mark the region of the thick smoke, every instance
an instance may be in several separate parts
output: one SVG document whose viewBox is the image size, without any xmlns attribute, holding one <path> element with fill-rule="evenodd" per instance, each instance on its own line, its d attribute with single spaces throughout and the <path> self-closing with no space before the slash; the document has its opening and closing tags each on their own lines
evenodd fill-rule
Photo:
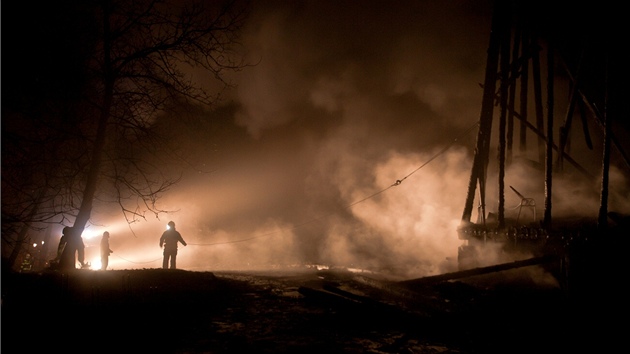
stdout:
<svg viewBox="0 0 630 354">
<path fill-rule="evenodd" d="M 178 267 L 194 270 L 251 269 L 313 264 L 357 268 L 387 273 L 406 278 L 453 271 L 460 241 L 456 231 L 462 216 L 470 174 L 481 101 L 491 13 L 489 1 L 406 1 L 400 2 L 328 1 L 255 1 L 243 40 L 250 61 L 258 63 L 230 77 L 236 86 L 219 109 L 206 113 L 206 119 L 217 124 L 204 135 L 186 143 L 195 148 L 196 172 L 187 171 L 181 184 L 161 200 L 161 207 L 178 212 L 127 227 L 123 221 L 103 221 L 102 229 L 110 230 L 113 254 L 109 262 L 112 269 L 161 267 L 161 251 L 157 242 L 168 221 L 173 219 L 189 246 L 179 248 Z M 529 162 L 532 152 L 517 156 L 506 174 L 506 184 L 538 202 L 537 217 L 542 217 L 544 197 L 544 172 Z M 591 192 L 596 179 L 568 179 L 556 181 L 555 205 L 559 211 L 591 212 L 597 208 L 597 194 Z M 489 166 L 488 211 L 496 211 L 496 165 Z M 614 202 L 628 210 L 628 190 L 616 191 Z M 508 188 L 506 192 L 506 208 L 517 206 L 521 199 Z M 611 179 L 628 186 L 623 173 L 613 169 Z M 514 217 L 516 209 L 506 211 Z"/>
</svg>

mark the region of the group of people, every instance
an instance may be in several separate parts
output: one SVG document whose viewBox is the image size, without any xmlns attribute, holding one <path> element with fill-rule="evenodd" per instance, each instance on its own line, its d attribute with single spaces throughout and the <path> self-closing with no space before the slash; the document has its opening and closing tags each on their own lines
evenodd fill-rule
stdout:
<svg viewBox="0 0 630 354">
<path fill-rule="evenodd" d="M 76 261 L 78 260 L 82 268 L 90 267 L 89 263 L 85 263 L 85 247 L 81 233 L 76 230 L 72 227 L 64 227 L 57 251 L 57 256 L 54 261 L 60 270 L 76 269 Z M 187 244 L 175 227 L 175 223 L 169 220 L 167 230 L 163 232 L 159 240 L 160 248 L 163 248 L 163 256 L 162 269 L 176 269 L 176 262 L 179 242 L 187 247 Z M 112 252 L 109 245 L 110 233 L 107 231 L 103 232 L 100 244 L 101 266 L 100 270 L 106 270 L 109 263 L 109 257 Z"/>
</svg>

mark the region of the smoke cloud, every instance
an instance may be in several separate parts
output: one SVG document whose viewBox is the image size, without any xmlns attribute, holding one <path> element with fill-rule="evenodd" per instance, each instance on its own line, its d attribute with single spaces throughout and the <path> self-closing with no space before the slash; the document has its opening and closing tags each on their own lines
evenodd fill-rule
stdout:
<svg viewBox="0 0 630 354">
<path fill-rule="evenodd" d="M 127 227 L 124 221 L 104 216 L 99 231 L 107 229 L 111 234 L 110 269 L 161 267 L 161 251 L 157 243 L 168 221 L 173 219 L 189 246 L 179 248 L 178 267 L 193 270 L 214 270 L 268 268 L 277 266 L 316 264 L 379 271 L 406 278 L 437 274 L 454 270 L 460 240 L 456 237 L 466 197 L 479 116 L 491 16 L 491 1 L 404 1 L 400 2 L 330 1 L 261 1 L 254 4 L 242 41 L 251 62 L 258 63 L 229 77 L 236 85 L 219 108 L 204 114 L 212 126 L 200 136 L 184 135 L 197 166 L 186 173 L 181 183 L 160 201 L 162 208 L 178 212 Z M 559 209 L 592 212 L 597 209 L 598 197 L 589 193 L 597 179 L 569 179 L 556 182 L 555 206 Z M 542 217 L 544 174 L 523 159 L 516 159 L 507 174 L 507 183 L 538 202 L 538 217 Z M 488 210 L 495 210 L 495 174 L 488 179 Z M 616 204 L 629 210 L 628 187 L 613 198 Z M 517 206 L 521 199 L 509 189 L 506 193 L 506 207 Z M 627 187 L 626 174 L 615 169 L 611 179 Z M 530 158 L 538 153 L 530 147 Z M 516 209 L 506 211 L 514 217 Z"/>
</svg>

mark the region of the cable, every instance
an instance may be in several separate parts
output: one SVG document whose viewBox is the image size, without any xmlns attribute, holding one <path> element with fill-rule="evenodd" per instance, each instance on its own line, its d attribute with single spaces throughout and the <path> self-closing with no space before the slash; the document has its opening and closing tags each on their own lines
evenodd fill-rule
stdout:
<svg viewBox="0 0 630 354">
<path fill-rule="evenodd" d="M 115 256 L 125 261 L 130 263 L 139 264 L 152 263 L 157 261 L 162 260 L 162 257 L 157 258 L 154 260 L 142 262 L 136 262 L 132 261 L 120 256 L 117 254 L 113 254 L 110 256 Z"/>
<path fill-rule="evenodd" d="M 439 156 L 445 152 L 451 147 L 462 137 L 466 135 L 474 128 L 479 125 L 477 121 L 475 124 L 468 129 L 462 134 L 453 140 L 450 144 L 446 146 L 440 151 L 432 157 L 426 162 L 411 172 L 401 179 L 396 180 L 396 181 L 386 188 L 371 195 L 353 203 L 348 206 L 353 206 L 371 198 L 375 197 L 375 196 L 384 192 L 393 187 L 400 185 L 405 180 L 419 170 L 427 165 Z"/>
</svg>

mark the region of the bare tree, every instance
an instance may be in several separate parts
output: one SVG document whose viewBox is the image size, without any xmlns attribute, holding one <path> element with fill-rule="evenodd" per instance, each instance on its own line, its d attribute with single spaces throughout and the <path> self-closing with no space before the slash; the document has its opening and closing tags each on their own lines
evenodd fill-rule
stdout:
<svg viewBox="0 0 630 354">
<path fill-rule="evenodd" d="M 238 53 L 239 31 L 246 16 L 246 4 L 235 1 L 171 0 L 104 0 L 83 2 L 62 2 L 72 25 L 76 43 L 67 43 L 71 38 L 57 37 L 61 47 L 70 47 L 80 53 L 65 80 L 76 79 L 72 95 L 50 99 L 27 112 L 18 110 L 28 105 L 17 106 L 9 117 L 29 122 L 36 130 L 30 130 L 21 123 L 14 125 L 15 138 L 5 145 L 5 127 L 3 121 L 2 200 L 3 242 L 19 248 L 25 239 L 25 228 L 37 223 L 52 222 L 70 225 L 82 232 L 90 220 L 96 202 L 117 203 L 128 224 L 143 219 L 146 212 L 158 216 L 169 211 L 158 208 L 157 200 L 179 180 L 179 174 L 166 168 L 165 161 L 172 161 L 179 156 L 168 137 L 161 134 L 160 117 L 172 107 L 182 104 L 211 105 L 217 101 L 221 92 L 204 89 L 204 83 L 211 81 L 223 88 L 230 86 L 223 76 L 225 71 L 242 69 L 245 65 Z M 5 161 L 5 156 L 17 153 L 23 155 Z"/>
</svg>

